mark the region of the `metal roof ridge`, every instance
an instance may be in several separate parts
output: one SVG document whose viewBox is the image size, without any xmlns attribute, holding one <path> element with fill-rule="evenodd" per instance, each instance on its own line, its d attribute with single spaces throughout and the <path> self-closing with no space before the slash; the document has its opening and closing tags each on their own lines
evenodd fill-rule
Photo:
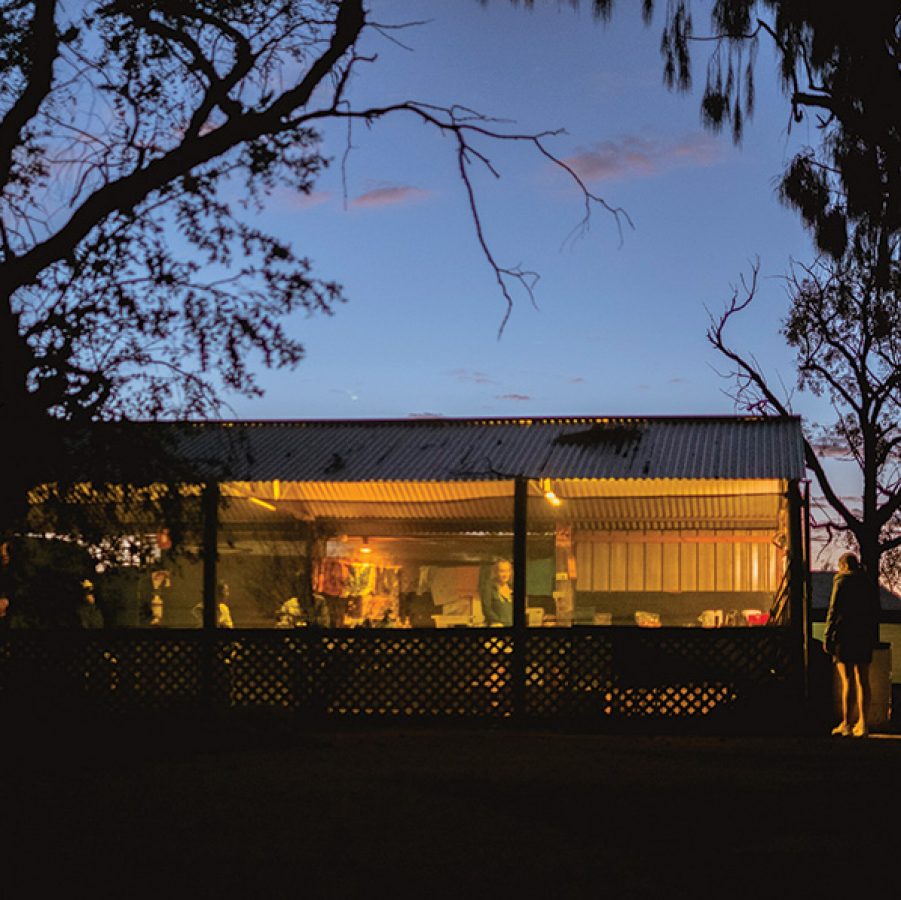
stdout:
<svg viewBox="0 0 901 900">
<path fill-rule="evenodd" d="M 356 426 L 400 425 L 414 427 L 423 427 L 429 425 L 528 425 L 542 424 L 567 425 L 611 423 L 731 423 L 735 424 L 748 423 L 760 424 L 790 421 L 801 422 L 801 415 L 774 416 L 741 414 L 657 414 L 651 415 L 507 416 L 457 417 L 426 417 L 382 418 L 376 417 L 332 418 L 214 419 L 179 419 L 135 420 L 108 424 L 231 427 L 291 427 L 343 425 Z"/>
</svg>

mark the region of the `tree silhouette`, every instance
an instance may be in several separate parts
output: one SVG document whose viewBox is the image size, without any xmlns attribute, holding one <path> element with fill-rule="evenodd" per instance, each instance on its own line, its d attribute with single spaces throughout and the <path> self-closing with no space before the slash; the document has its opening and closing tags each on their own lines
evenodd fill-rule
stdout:
<svg viewBox="0 0 901 900">
<path fill-rule="evenodd" d="M 344 297 L 339 284 L 316 277 L 311 264 L 293 244 L 254 225 L 252 214 L 278 185 L 309 194 L 327 162 L 319 129 L 330 121 L 373 123 L 391 116 L 411 116 L 449 136 L 481 249 L 509 309 L 517 287 L 531 293 L 532 273 L 496 260 L 480 219 L 471 173 L 475 165 L 496 173 L 488 154 L 492 142 L 521 142 L 566 171 L 581 190 L 586 217 L 595 203 L 605 205 L 545 145 L 551 132 L 521 134 L 471 110 L 409 101 L 357 108 L 347 90 L 351 74 L 374 60 L 356 49 L 364 33 L 378 30 L 390 37 L 392 27 L 370 21 L 363 0 L 100 0 L 67 6 L 52 0 L 5 0 L 0 7 L 0 426 L 7 456 L 0 499 L 4 517 L 14 521 L 28 487 L 65 478 L 71 455 L 61 451 L 61 440 L 96 420 L 206 415 L 218 409 L 222 388 L 252 395 L 260 391 L 252 365 L 292 366 L 302 358 L 302 346 L 284 327 L 284 317 L 299 309 L 329 313 Z M 103 454 L 81 452 L 83 460 L 98 462 Z"/>
<path fill-rule="evenodd" d="M 817 524 L 831 537 L 836 534 L 854 538 L 875 597 L 881 573 L 891 579 L 896 575 L 901 544 L 901 265 L 893 265 L 887 283 L 878 271 L 877 251 L 872 248 L 868 256 L 861 250 L 837 261 L 825 256 L 811 266 L 795 265 L 787 280 L 791 306 L 781 332 L 796 354 L 797 387 L 830 400 L 835 416 L 829 425 L 809 428 L 805 448 L 805 464 L 812 471 L 825 501 Z M 732 363 L 737 402 L 749 411 L 787 416 L 791 411 L 790 400 L 776 391 L 755 358 L 736 349 L 726 338 L 727 325 L 753 301 L 757 288 L 757 267 L 733 295 L 722 314 L 712 319 L 707 340 Z M 861 477 L 861 506 L 851 507 L 834 486 L 821 459 L 825 454 L 853 461 Z"/>
<path fill-rule="evenodd" d="M 822 255 L 812 266 L 795 265 L 787 278 L 791 305 L 782 333 L 796 353 L 797 387 L 830 398 L 836 415 L 832 424 L 809 427 L 804 456 L 823 494 L 825 518 L 818 523 L 830 533 L 842 532 L 856 541 L 875 596 L 880 573 L 901 572 L 897 550 L 901 544 L 901 459 L 901 384 L 899 272 L 901 268 L 901 10 L 897 0 L 876 0 L 855 6 L 797 0 L 715 0 L 709 5 L 710 27 L 705 34 L 696 33 L 690 0 L 667 0 L 661 42 L 666 85 L 684 92 L 692 86 L 693 55 L 702 48 L 708 51 L 700 118 L 714 132 L 729 127 L 738 144 L 754 111 L 755 77 L 761 41 L 775 48 L 780 81 L 788 102 L 789 128 L 811 117 L 818 142 L 802 148 L 788 163 L 778 182 L 778 197 L 799 214 Z M 783 415 L 791 411 L 789 401 L 773 386 L 754 357 L 738 349 L 725 338 L 728 324 L 751 303 L 757 290 L 757 266 L 717 317 L 712 318 L 707 340 L 732 364 L 738 405 L 757 413 Z M 860 508 L 850 508 L 831 484 L 818 452 L 837 452 L 854 461 L 861 474 L 862 492 Z M 593 0 L 598 16 L 610 16 L 616 0 Z M 645 22 L 653 20 L 654 0 L 642 0 Z"/>
<path fill-rule="evenodd" d="M 775 49 L 780 82 L 788 102 L 789 128 L 809 118 L 819 139 L 815 146 L 802 147 L 787 164 L 778 185 L 780 199 L 798 213 L 822 251 L 839 260 L 856 240 L 875 247 L 877 274 L 887 282 L 892 261 L 897 259 L 898 245 L 894 238 L 901 228 L 901 8 L 896 0 L 868 0 L 849 9 L 847 5 L 806 0 L 714 0 L 704 5 L 709 11 L 709 29 L 697 32 L 690 0 L 666 0 L 660 44 L 664 81 L 671 88 L 685 92 L 691 88 L 696 53 L 706 55 L 705 84 L 700 106 L 702 123 L 715 132 L 728 126 L 736 143 L 740 142 L 755 108 L 755 84 L 759 48 L 763 41 Z M 616 8 L 616 0 L 592 0 L 591 7 L 600 18 L 608 19 Z M 641 9 L 646 23 L 651 24 L 657 4 L 652 0 L 642 0 Z"/>
</svg>

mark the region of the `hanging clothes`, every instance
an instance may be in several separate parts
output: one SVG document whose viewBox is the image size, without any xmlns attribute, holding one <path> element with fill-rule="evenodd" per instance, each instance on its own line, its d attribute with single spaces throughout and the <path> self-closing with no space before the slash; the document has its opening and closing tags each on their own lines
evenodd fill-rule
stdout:
<svg viewBox="0 0 901 900">
<path fill-rule="evenodd" d="M 326 559 L 319 560 L 318 569 L 314 583 L 314 590 L 319 593 L 336 597 L 347 596 L 346 592 L 349 573 L 349 567 L 346 561 L 338 559 Z"/>
<path fill-rule="evenodd" d="M 348 570 L 344 591 L 344 596 L 365 596 L 375 592 L 377 567 L 367 563 L 352 563 L 347 566 Z"/>
</svg>

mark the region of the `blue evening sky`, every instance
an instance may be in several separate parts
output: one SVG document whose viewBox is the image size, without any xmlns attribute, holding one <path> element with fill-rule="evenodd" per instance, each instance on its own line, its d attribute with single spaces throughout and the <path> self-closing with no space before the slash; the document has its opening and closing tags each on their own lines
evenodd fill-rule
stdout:
<svg viewBox="0 0 901 900">
<path fill-rule="evenodd" d="M 338 127 L 325 132 L 325 150 L 334 161 L 309 199 L 278 192 L 261 219 L 312 259 L 317 276 L 342 282 L 349 300 L 332 316 L 296 317 L 290 326 L 306 347 L 306 358 L 295 371 L 260 374 L 266 397 L 232 402 L 234 414 L 243 418 L 684 414 L 727 414 L 736 411 L 716 370 L 724 367 L 704 339 L 709 309 L 718 311 L 753 258 L 759 257 L 763 279 L 759 299 L 733 331 L 734 342 L 791 385 L 791 355 L 777 333 L 787 302 L 780 278 L 792 257 L 810 261 L 812 248 L 795 215 L 778 204 L 773 182 L 799 141 L 813 140 L 804 123 L 788 134 L 788 108 L 775 81 L 775 57 L 764 43 L 758 60 L 757 111 L 741 147 L 702 129 L 698 111 L 707 47 L 696 47 L 695 88 L 686 96 L 665 90 L 658 48 L 662 11 L 649 29 L 642 25 L 638 0 L 621 0 L 611 24 L 597 23 L 588 7 L 539 0 L 531 11 L 502 0 L 372 0 L 373 18 L 386 24 L 428 19 L 424 25 L 393 33 L 409 50 L 373 33 L 363 51 L 378 53 L 377 62 L 360 65 L 350 93 L 356 105 L 415 100 L 462 105 L 512 121 L 512 131 L 566 130 L 546 145 L 577 168 L 593 191 L 626 210 L 636 226 L 620 239 L 611 216 L 598 207 L 587 235 L 566 241 L 582 216 L 581 198 L 566 177 L 528 146 L 481 143 L 502 177 L 477 172 L 478 200 L 487 237 L 498 262 L 538 271 L 537 310 L 520 291 L 504 334 L 497 338 L 506 305 L 478 245 L 451 141 L 405 114 L 355 128 L 342 186 L 341 162 L 347 135 Z M 706 24 L 705 4 L 697 3 L 696 27 Z"/>
</svg>

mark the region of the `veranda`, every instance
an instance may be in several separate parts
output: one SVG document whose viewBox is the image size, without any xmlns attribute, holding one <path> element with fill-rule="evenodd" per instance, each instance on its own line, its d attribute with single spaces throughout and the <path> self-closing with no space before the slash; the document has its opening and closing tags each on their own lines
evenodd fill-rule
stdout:
<svg viewBox="0 0 901 900">
<path fill-rule="evenodd" d="M 194 537 L 172 548 L 165 522 L 139 524 L 154 551 L 139 563 L 95 574 L 93 582 L 105 624 L 101 629 L 27 628 L 5 631 L 0 648 L 0 689 L 7 702 L 38 696 L 111 710 L 259 707 L 325 717 L 576 722 L 602 728 L 630 721 L 695 724 L 795 707 L 804 700 L 809 640 L 808 569 L 801 433 L 799 420 L 738 417 L 661 417 L 208 423 L 179 426 L 179 452 L 195 463 L 201 522 Z M 491 621 L 489 610 L 503 560 L 512 564 L 510 621 Z"/>
</svg>

